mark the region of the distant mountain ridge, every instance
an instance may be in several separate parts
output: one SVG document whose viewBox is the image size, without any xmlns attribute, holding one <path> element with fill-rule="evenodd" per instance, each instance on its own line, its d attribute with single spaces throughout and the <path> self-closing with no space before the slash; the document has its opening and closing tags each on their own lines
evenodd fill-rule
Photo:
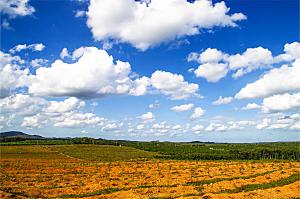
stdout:
<svg viewBox="0 0 300 199">
<path fill-rule="evenodd" d="M 0 133 L 0 137 L 3 138 L 10 138 L 17 137 L 31 139 L 45 139 L 45 138 L 39 135 L 32 135 L 28 134 L 18 131 L 6 131 L 8 132 L 4 132 Z"/>
</svg>

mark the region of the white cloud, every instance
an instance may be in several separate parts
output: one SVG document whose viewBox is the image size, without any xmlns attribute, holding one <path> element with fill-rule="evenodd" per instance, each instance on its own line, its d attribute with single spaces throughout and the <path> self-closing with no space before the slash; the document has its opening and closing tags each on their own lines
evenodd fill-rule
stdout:
<svg viewBox="0 0 300 199">
<path fill-rule="evenodd" d="M 31 44 L 29 45 L 25 44 L 21 44 L 17 45 L 8 51 L 13 54 L 17 52 L 21 52 L 20 51 L 29 49 L 33 51 L 42 51 L 45 47 L 45 45 L 41 43 L 34 43 L 36 44 Z"/>
<path fill-rule="evenodd" d="M 246 106 L 242 107 L 242 110 L 249 110 L 260 109 L 261 107 L 261 106 L 255 103 L 248 103 Z"/>
<path fill-rule="evenodd" d="M 227 127 L 223 124 L 215 123 L 211 123 L 204 129 L 207 131 L 226 131 L 227 129 Z"/>
<path fill-rule="evenodd" d="M 206 64 L 201 64 L 194 72 L 196 76 L 197 77 L 201 77 L 205 78 L 208 82 L 216 82 L 225 77 L 228 72 L 228 69 L 227 64 L 221 63 L 204 63 Z"/>
<path fill-rule="evenodd" d="M 182 126 L 180 125 L 175 125 L 171 128 L 174 130 L 181 130 L 182 128 Z"/>
<path fill-rule="evenodd" d="M 94 115 L 96 114 L 90 113 L 79 113 L 69 112 L 64 114 L 59 118 L 57 118 L 61 121 L 57 121 L 54 125 L 56 127 L 80 127 L 88 125 L 99 125 L 99 126 L 103 125 L 106 120 L 107 119 Z"/>
<path fill-rule="evenodd" d="M 12 94 L 15 90 L 17 88 L 23 87 L 27 85 L 28 81 L 28 79 L 29 69 L 24 69 L 23 71 L 20 67 L 20 65 L 24 64 L 25 61 L 23 60 L 18 56 L 13 56 L 7 53 L 0 51 L 0 98 L 3 98 L 8 96 Z"/>
<path fill-rule="evenodd" d="M 227 58 L 228 63 L 231 70 L 237 70 L 233 75 L 234 78 L 236 78 L 244 75 L 245 74 L 257 69 L 267 67 L 273 63 L 273 57 L 271 52 L 267 49 L 260 47 L 256 47 L 258 48 L 249 48 L 242 54 L 238 54 L 232 55 Z"/>
<path fill-rule="evenodd" d="M 87 24 L 91 29 L 93 35 L 96 40 L 101 40 L 114 39 L 118 41 L 129 43 L 141 50 L 145 50 L 154 45 L 170 40 L 190 35 L 195 35 L 200 34 L 200 29 L 210 29 L 216 26 L 224 27 L 227 26 L 235 27 L 237 21 L 246 19 L 246 16 L 241 13 L 236 13 L 232 15 L 228 15 L 229 9 L 223 2 L 213 4 L 210 0 L 197 0 L 192 3 L 182 0 L 152 0 L 151 3 L 140 2 L 132 0 L 91 0 L 87 13 L 88 19 Z"/>
<path fill-rule="evenodd" d="M 36 116 L 32 116 L 28 117 L 25 117 L 24 116 L 23 121 L 21 125 L 23 127 L 25 127 L 29 129 L 42 128 L 43 126 L 42 124 L 43 122 L 40 117 Z"/>
<path fill-rule="evenodd" d="M 141 125 L 137 125 L 136 129 L 139 130 L 141 130 L 145 128 L 145 125 L 143 124 L 139 124 Z"/>
<path fill-rule="evenodd" d="M 77 12 L 76 10 L 75 17 L 77 18 L 82 17 L 86 15 L 86 12 L 82 10 L 78 10 Z"/>
<path fill-rule="evenodd" d="M 63 48 L 60 54 L 60 58 L 63 59 L 66 57 L 71 57 L 71 55 L 69 53 L 67 48 Z"/>
<path fill-rule="evenodd" d="M 258 80 L 252 83 L 248 84 L 238 92 L 235 96 L 235 98 L 240 99 L 250 99 L 254 98 L 265 97 L 286 92 L 300 90 L 300 59 L 298 59 L 290 66 L 284 65 L 279 68 L 275 68 L 271 70 L 264 75 Z"/>
<path fill-rule="evenodd" d="M 25 115 L 33 115 L 39 113 L 43 107 L 47 105 L 47 100 L 37 97 L 32 97 L 28 95 L 21 94 L 17 94 L 1 99 L 0 100 L 0 109 L 2 113 L 7 113 L 12 114 L 12 113 L 16 114 Z"/>
<path fill-rule="evenodd" d="M 192 103 L 188 104 L 184 104 L 172 107 L 171 110 L 177 112 L 181 112 L 191 110 L 193 108 L 194 104 L 190 104 Z"/>
<path fill-rule="evenodd" d="M 152 112 L 148 112 L 144 114 L 138 117 L 138 118 L 143 120 L 143 122 L 153 122 L 155 119 L 155 117 L 153 113 Z"/>
<path fill-rule="evenodd" d="M 155 103 L 149 104 L 148 108 L 149 107 L 151 109 L 155 109 L 160 107 L 160 105 L 158 101 L 153 102 Z"/>
<path fill-rule="evenodd" d="M 221 96 L 219 96 L 218 100 L 214 101 L 213 104 L 213 105 L 217 105 L 228 104 L 232 102 L 233 100 L 233 98 L 231 97 L 224 97 L 224 98 Z"/>
<path fill-rule="evenodd" d="M 257 124 L 256 128 L 260 130 L 269 129 L 276 129 L 295 130 L 300 130 L 299 126 L 300 120 L 300 115 L 298 114 L 293 114 L 291 115 L 285 115 L 281 116 L 275 115 L 275 117 L 271 115 L 271 117 L 265 118 Z"/>
<path fill-rule="evenodd" d="M 194 72 L 197 77 L 201 77 L 205 78 L 210 82 L 216 82 L 225 77 L 228 71 L 233 71 L 232 77 L 237 78 L 242 76 L 255 70 L 260 69 L 271 68 L 275 64 L 282 62 L 289 62 L 299 58 L 300 48 L 300 42 L 294 42 L 285 44 L 284 49 L 284 53 L 274 57 L 273 56 L 271 51 L 265 48 L 261 47 L 251 48 L 247 48 L 243 53 L 239 53 L 230 55 L 225 53 L 217 49 L 208 48 L 201 53 L 193 52 L 188 55 L 187 60 L 190 61 L 195 61 L 201 64 Z"/>
<path fill-rule="evenodd" d="M 13 18 L 17 16 L 22 16 L 31 15 L 34 11 L 35 13 L 35 9 L 30 5 L 28 3 L 29 0 L 2 0 L 0 3 L 0 13 L 2 14 L 6 14 L 10 17 Z"/>
<path fill-rule="evenodd" d="M 18 88 L 26 86 L 28 82 L 28 79 L 29 69 L 22 70 L 18 67 L 10 64 L 6 64 L 4 67 L 0 67 L 0 98 L 2 98 L 7 97 L 13 93 L 16 88 Z"/>
<path fill-rule="evenodd" d="M 68 98 L 63 101 L 50 101 L 48 106 L 47 107 L 44 111 L 47 113 L 60 113 L 69 112 L 80 108 L 86 105 L 84 101 L 81 101 L 74 97 L 69 97 L 71 98 Z"/>
<path fill-rule="evenodd" d="M 34 67 L 34 68 L 38 68 L 44 66 L 48 63 L 48 60 L 39 58 L 33 60 L 31 60 L 30 65 Z"/>
<path fill-rule="evenodd" d="M 169 73 L 171 72 L 160 71 L 156 71 L 152 74 L 151 78 L 151 82 L 152 86 L 153 87 L 158 90 L 163 94 L 169 96 L 170 98 L 175 100 L 180 99 L 184 99 L 193 96 L 197 96 L 198 85 L 196 84 L 189 83 L 185 81 L 182 75 L 175 74 Z"/>
<path fill-rule="evenodd" d="M 190 117 L 191 121 L 192 120 L 196 119 L 204 115 L 205 111 L 206 110 L 204 110 L 200 107 L 198 107 L 194 109 L 194 111 Z"/>
<path fill-rule="evenodd" d="M 199 124 L 194 126 L 193 126 L 191 130 L 196 134 L 202 133 L 201 132 L 203 129 L 204 131 L 204 126 Z"/>
<path fill-rule="evenodd" d="M 300 111 L 300 93 L 291 94 L 287 93 L 286 94 L 280 95 L 274 95 L 270 97 L 266 98 L 265 97 L 263 101 L 262 108 L 263 112 L 267 113 L 274 112 L 278 112 L 285 111 L 298 108 Z"/>
<path fill-rule="evenodd" d="M 84 47 L 86 48 L 81 48 L 73 53 L 73 57 L 79 58 L 77 62 L 71 64 L 65 63 L 60 60 L 56 60 L 50 67 L 42 67 L 36 70 L 36 75 L 31 75 L 31 84 L 29 87 L 29 93 L 46 96 L 72 96 L 85 98 L 98 97 L 111 94 L 119 94 L 142 95 L 146 93 L 149 82 L 148 78 L 144 77 L 139 79 L 133 80 L 128 77 L 131 71 L 130 65 L 128 62 L 114 61 L 112 57 L 108 55 L 106 51 L 98 49 L 94 47 Z"/>
</svg>

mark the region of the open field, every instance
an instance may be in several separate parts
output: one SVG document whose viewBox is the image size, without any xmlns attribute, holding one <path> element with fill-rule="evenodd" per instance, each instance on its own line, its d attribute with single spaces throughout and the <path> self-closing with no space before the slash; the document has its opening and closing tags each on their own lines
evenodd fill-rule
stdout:
<svg viewBox="0 0 300 199">
<path fill-rule="evenodd" d="M 300 162 L 279 161 L 275 162 L 269 161 L 192 161 L 156 159 L 156 153 L 142 151 L 134 148 L 115 146 L 87 145 L 34 145 L 30 146 L 1 146 L 1 198 L 271 198 L 300 198 L 300 178 L 299 174 Z"/>
</svg>

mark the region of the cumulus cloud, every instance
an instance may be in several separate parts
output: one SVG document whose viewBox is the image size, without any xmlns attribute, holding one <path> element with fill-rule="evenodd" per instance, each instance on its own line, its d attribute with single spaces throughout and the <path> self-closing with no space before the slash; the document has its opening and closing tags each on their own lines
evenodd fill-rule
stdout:
<svg viewBox="0 0 300 199">
<path fill-rule="evenodd" d="M 29 95 L 20 94 L 16 94 L 2 99 L 0 99 L 0 107 L 1 113 L 6 113 L 13 114 L 11 113 L 22 115 L 33 115 L 39 113 L 43 107 L 45 107 L 48 103 L 48 101 L 42 98 L 37 97 L 33 97 Z"/>
<path fill-rule="evenodd" d="M 57 121 L 54 125 L 54 126 L 59 127 L 80 127 L 88 125 L 103 125 L 105 120 L 105 118 L 99 117 L 92 113 L 77 113 L 69 112 L 62 115 L 60 121 Z"/>
<path fill-rule="evenodd" d="M 285 65 L 279 68 L 275 68 L 269 71 L 256 81 L 248 84 L 238 92 L 235 96 L 235 98 L 240 99 L 248 99 L 264 97 L 270 96 L 276 94 L 299 90 L 300 88 L 300 59 L 297 59 L 291 66 Z"/>
<path fill-rule="evenodd" d="M 17 52 L 19 52 L 23 50 L 29 50 L 27 49 L 34 51 L 42 51 L 45 47 L 45 45 L 41 43 L 34 43 L 36 44 L 31 44 L 29 45 L 25 44 L 21 44 L 17 45 L 8 51 L 13 54 Z"/>
<path fill-rule="evenodd" d="M 205 114 L 205 110 L 200 107 L 198 107 L 194 109 L 194 111 L 190 117 L 191 120 L 193 120 L 197 119 Z"/>
<path fill-rule="evenodd" d="M 170 109 L 173 111 L 178 112 L 182 112 L 190 110 L 193 108 L 194 104 L 190 104 L 192 103 L 188 104 L 184 104 L 175 106 Z"/>
<path fill-rule="evenodd" d="M 0 12 L 1 14 L 5 14 L 12 18 L 16 17 L 17 16 L 23 16 L 30 15 L 35 12 L 35 9 L 30 5 L 28 4 L 29 0 L 2 0 L 0 3 Z"/>
<path fill-rule="evenodd" d="M 274 95 L 270 97 L 266 98 L 265 97 L 263 101 L 262 108 L 263 112 L 267 113 L 274 112 L 278 112 L 285 111 L 293 109 L 299 109 L 300 111 L 300 93 L 291 94 L 287 93 L 280 95 Z"/>
<path fill-rule="evenodd" d="M 299 125 L 300 121 L 300 115 L 298 114 L 294 114 L 290 115 L 286 115 L 278 117 L 278 116 L 266 118 L 263 118 L 256 126 L 256 128 L 260 130 L 269 129 L 280 129 L 291 130 L 295 130 L 300 131 Z"/>
<path fill-rule="evenodd" d="M 242 107 L 242 110 L 249 110 L 260 109 L 261 107 L 261 106 L 255 103 L 248 103 L 246 106 Z"/>
<path fill-rule="evenodd" d="M 39 58 L 33 60 L 31 60 L 30 65 L 34 67 L 34 68 L 38 68 L 44 66 L 48 63 L 48 60 Z"/>
<path fill-rule="evenodd" d="M 161 92 L 161 93 L 170 97 L 170 98 L 175 100 L 180 99 L 184 99 L 193 96 L 197 96 L 198 85 L 197 84 L 189 83 L 185 81 L 183 76 L 182 75 L 174 74 L 169 72 L 161 71 L 156 71 L 152 74 L 151 79 L 151 81 L 152 87 L 156 89 Z"/>
<path fill-rule="evenodd" d="M 237 26 L 236 22 L 247 18 L 241 13 L 228 14 L 229 9 L 224 2 L 219 2 L 214 4 L 209 0 L 197 0 L 193 2 L 189 2 L 185 0 L 153 0 L 147 3 L 143 1 L 125 0 L 121 1 L 117 0 L 91 0 L 87 13 L 87 24 L 96 40 L 101 40 L 114 39 L 118 41 L 128 43 L 141 50 L 145 50 L 150 47 L 157 44 L 177 38 L 192 35 L 200 34 L 200 29 L 210 29 L 216 26 L 224 27 L 226 26 L 233 27 Z"/>
<path fill-rule="evenodd" d="M 207 131 L 226 131 L 227 129 L 227 128 L 224 124 L 216 123 L 211 123 L 204 129 Z"/>
<path fill-rule="evenodd" d="M 143 114 L 137 118 L 140 118 L 138 119 L 144 120 L 142 121 L 146 123 L 147 122 L 153 122 L 155 119 L 155 117 L 153 113 L 152 112 L 148 112 L 144 114 Z"/>
<path fill-rule="evenodd" d="M 198 134 L 202 132 L 203 129 L 204 131 L 204 126 L 199 124 L 194 126 L 191 128 L 191 129 L 193 133 Z"/>
<path fill-rule="evenodd" d="M 77 18 L 82 17 L 86 15 L 86 12 L 82 10 L 78 10 L 77 12 L 76 10 L 75 17 Z"/>
<path fill-rule="evenodd" d="M 71 57 L 71 55 L 69 53 L 67 48 L 63 48 L 60 54 L 60 58 L 63 59 L 66 57 Z"/>
<path fill-rule="evenodd" d="M 72 64 L 66 63 L 60 60 L 56 60 L 50 67 L 42 67 L 36 70 L 36 75 L 31 75 L 31 83 L 29 87 L 29 93 L 45 96 L 73 96 L 83 98 L 99 97 L 111 94 L 119 94 L 142 95 L 146 93 L 149 82 L 148 78 L 144 77 L 134 80 L 130 79 L 129 76 L 131 69 L 129 62 L 114 61 L 112 57 L 108 55 L 106 51 L 98 49 L 94 47 L 85 47 L 73 52 L 73 57 L 78 58 L 78 61 Z"/>
<path fill-rule="evenodd" d="M 149 107 L 151 109 L 155 109 L 160 107 L 160 105 L 158 101 L 153 102 L 155 103 L 149 104 L 148 108 Z"/>
<path fill-rule="evenodd" d="M 26 86 L 28 84 L 29 78 L 28 80 L 29 69 L 24 69 L 22 70 L 20 66 L 24 64 L 26 62 L 23 60 L 18 56 L 13 56 L 10 54 L 0 51 L 0 98 L 4 98 L 14 93 L 14 91 L 18 88 Z"/>
<path fill-rule="evenodd" d="M 233 100 L 233 98 L 231 97 L 224 97 L 224 98 L 221 96 L 219 96 L 218 100 L 214 101 L 213 104 L 213 105 L 217 105 L 228 104 L 232 102 Z"/>
<path fill-rule="evenodd" d="M 43 127 L 43 123 L 45 123 L 45 121 L 43 121 L 41 117 L 37 116 L 30 116 L 28 117 L 24 117 L 21 126 L 27 128 L 27 129 L 31 129 L 42 128 Z"/>
<path fill-rule="evenodd" d="M 247 48 L 244 52 L 230 55 L 221 51 L 217 49 L 208 48 L 201 53 L 193 52 L 188 55 L 187 60 L 190 61 L 195 61 L 201 64 L 199 66 L 194 72 L 197 77 L 202 77 L 206 79 L 210 82 L 216 82 L 225 77 L 228 72 L 231 71 L 233 72 L 232 77 L 236 79 L 246 74 L 258 69 L 264 69 L 272 67 L 275 64 L 282 62 L 289 62 L 293 61 L 299 57 L 300 49 L 300 42 L 294 42 L 285 44 L 284 49 L 284 53 L 277 56 L 273 56 L 271 50 L 261 47 L 251 48 Z"/>
<path fill-rule="evenodd" d="M 228 71 L 227 64 L 221 63 L 204 63 L 206 64 L 201 64 L 194 72 L 196 76 L 197 77 L 201 77 L 205 78 L 208 82 L 216 82 L 225 77 Z"/>
</svg>

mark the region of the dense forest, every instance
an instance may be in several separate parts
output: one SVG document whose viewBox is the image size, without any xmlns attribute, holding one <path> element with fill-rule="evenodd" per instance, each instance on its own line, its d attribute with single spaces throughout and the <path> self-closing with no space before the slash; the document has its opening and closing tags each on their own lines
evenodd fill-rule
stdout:
<svg viewBox="0 0 300 199">
<path fill-rule="evenodd" d="M 159 154 L 158 158 L 168 159 L 189 160 L 295 160 L 300 161 L 300 142 L 287 142 L 265 143 L 255 143 L 251 144 L 245 143 L 236 144 L 228 143 L 213 143 L 191 142 L 180 143 L 170 142 L 160 142 L 156 141 L 150 142 L 143 142 L 119 140 L 110 140 L 87 138 L 85 138 L 53 139 L 55 138 L 47 139 L 48 138 L 40 139 L 29 139 L 22 137 L 9 137 L 3 138 L 2 136 L 0 145 L 4 146 L 5 145 L 55 145 L 78 144 L 90 144 L 105 145 L 126 146 L 152 152 L 156 152 Z"/>
</svg>

